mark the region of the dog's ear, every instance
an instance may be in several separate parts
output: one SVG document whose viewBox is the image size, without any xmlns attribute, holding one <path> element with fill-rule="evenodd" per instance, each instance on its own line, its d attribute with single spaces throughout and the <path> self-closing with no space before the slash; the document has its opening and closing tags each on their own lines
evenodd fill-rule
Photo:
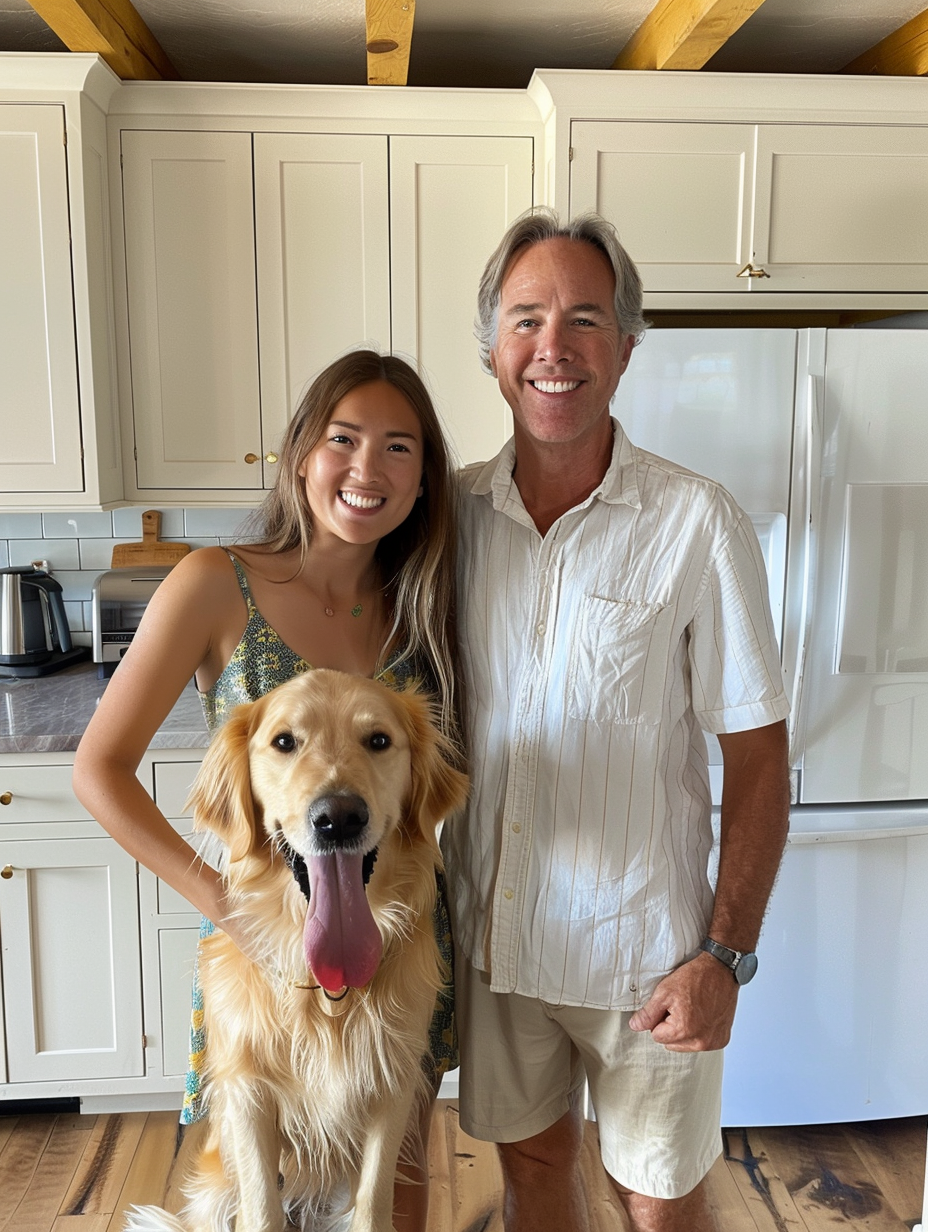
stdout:
<svg viewBox="0 0 928 1232">
<path fill-rule="evenodd" d="M 467 799 L 468 777 L 453 766 L 454 752 L 449 743 L 441 734 L 434 720 L 432 706 L 426 697 L 411 690 L 397 695 L 404 709 L 411 754 L 411 789 L 409 805 L 410 817 L 421 833 L 433 840 L 437 823 L 461 808 Z"/>
<path fill-rule="evenodd" d="M 212 739 L 193 785 L 187 807 L 192 807 L 196 828 L 212 830 L 228 845 L 230 860 L 240 859 L 253 849 L 258 841 L 256 813 L 251 790 L 248 745 L 255 718 L 255 705 L 245 704 L 237 707 Z"/>
</svg>

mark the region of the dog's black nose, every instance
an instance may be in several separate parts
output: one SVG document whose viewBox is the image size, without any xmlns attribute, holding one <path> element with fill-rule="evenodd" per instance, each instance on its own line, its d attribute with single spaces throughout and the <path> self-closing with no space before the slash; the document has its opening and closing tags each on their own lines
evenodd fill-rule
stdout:
<svg viewBox="0 0 928 1232">
<path fill-rule="evenodd" d="M 328 840 L 334 847 L 353 840 L 363 831 L 369 820 L 369 810 L 364 800 L 356 794 L 338 794 L 319 798 L 313 802 L 308 811 L 308 821 L 318 835 Z"/>
</svg>

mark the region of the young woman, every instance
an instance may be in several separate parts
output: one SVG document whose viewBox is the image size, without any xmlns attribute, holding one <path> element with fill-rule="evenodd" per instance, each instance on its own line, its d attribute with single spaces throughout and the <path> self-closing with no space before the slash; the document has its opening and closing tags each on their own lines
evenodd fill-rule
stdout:
<svg viewBox="0 0 928 1232">
<path fill-rule="evenodd" d="M 77 752 L 73 784 L 79 799 L 124 848 L 203 912 L 205 931 L 221 927 L 247 952 L 247 940 L 227 909 L 220 878 L 171 827 L 136 778 L 137 767 L 152 738 L 191 677 L 195 677 L 211 731 L 237 703 L 255 699 L 296 674 L 316 668 L 331 668 L 400 683 L 415 675 L 437 695 L 444 732 L 458 744 L 454 610 L 455 537 L 450 462 L 441 429 L 424 385 L 411 367 L 397 358 L 360 350 L 342 357 L 322 372 L 304 396 L 280 449 L 277 482 L 259 513 L 260 541 L 230 548 L 204 548 L 184 558 L 157 589 L 131 647 L 108 685 Z M 397 1184 L 395 1220 L 402 1232 L 424 1232 L 428 1199 L 425 1164 L 427 1133 L 423 1132 L 417 1164 L 405 1171 L 421 1184 Z M 451 1012 L 439 1008 L 431 1031 L 436 1087 L 454 1052 Z M 189 1122 L 199 1115 L 196 1073 L 184 1116 Z M 448 920 L 441 895 L 437 922 Z"/>
</svg>

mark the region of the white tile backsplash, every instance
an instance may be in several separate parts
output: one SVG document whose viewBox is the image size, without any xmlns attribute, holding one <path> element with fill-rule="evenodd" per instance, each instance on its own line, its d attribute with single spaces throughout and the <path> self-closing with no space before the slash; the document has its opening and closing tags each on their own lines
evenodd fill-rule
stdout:
<svg viewBox="0 0 928 1232">
<path fill-rule="evenodd" d="M 106 538 L 113 536 L 113 521 L 111 512 L 51 512 L 42 515 L 42 535 L 46 538 Z"/>
<path fill-rule="evenodd" d="M 0 568 L 28 564 L 35 560 L 45 560 L 62 587 L 69 624 L 81 644 L 89 644 L 92 617 L 91 592 L 96 576 L 110 568 L 113 548 L 116 543 L 140 542 L 142 538 L 141 508 L 133 507 L 104 512 L 87 511 L 13 514 L 0 514 Z M 236 542 L 249 511 L 241 509 L 191 509 L 176 508 L 162 511 L 161 539 L 188 543 L 194 548 Z"/>
<path fill-rule="evenodd" d="M 42 536 L 42 515 L 38 513 L 19 514 L 15 513 L 11 514 L 0 514 L 0 538 L 6 539 L 19 538 L 33 538 Z"/>
<path fill-rule="evenodd" d="M 220 536 L 234 540 L 237 533 L 247 520 L 250 512 L 239 509 L 227 509 L 223 510 L 213 509 L 187 509 L 185 513 L 185 532 L 189 540 L 191 536 L 200 539 L 207 537 L 216 539 Z"/>
<path fill-rule="evenodd" d="M 56 573 L 60 570 L 77 569 L 81 567 L 77 539 L 48 539 L 39 538 L 35 539 L 9 539 L 10 565 L 27 565 L 38 559 L 47 561 L 52 572 Z"/>
</svg>

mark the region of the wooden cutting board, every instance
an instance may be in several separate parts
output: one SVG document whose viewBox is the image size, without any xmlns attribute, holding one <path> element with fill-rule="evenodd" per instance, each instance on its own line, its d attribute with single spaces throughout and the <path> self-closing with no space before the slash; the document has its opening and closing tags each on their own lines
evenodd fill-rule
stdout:
<svg viewBox="0 0 928 1232">
<path fill-rule="evenodd" d="M 190 545 L 184 543 L 164 542 L 160 540 L 161 514 L 160 510 L 148 510 L 142 514 L 142 524 L 143 538 L 141 542 L 115 545 L 110 566 L 115 569 L 174 565 L 191 551 Z"/>
</svg>

